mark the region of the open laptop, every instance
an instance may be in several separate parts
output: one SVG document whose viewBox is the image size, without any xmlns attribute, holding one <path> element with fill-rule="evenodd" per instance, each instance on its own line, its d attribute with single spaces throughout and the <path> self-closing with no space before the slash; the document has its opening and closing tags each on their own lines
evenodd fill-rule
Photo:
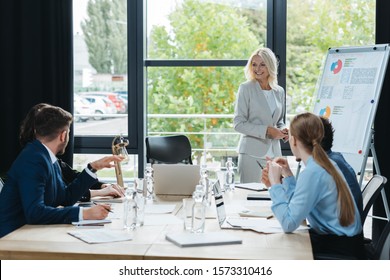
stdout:
<svg viewBox="0 0 390 280">
<path fill-rule="evenodd" d="M 180 164 L 153 164 L 154 174 L 154 183 L 155 193 L 158 195 L 191 195 L 194 191 L 197 184 L 199 184 L 200 176 L 200 165 Z"/>
<path fill-rule="evenodd" d="M 283 233 L 283 229 L 277 219 L 243 217 L 230 217 L 226 216 L 224 201 L 220 186 L 218 180 L 213 186 L 217 216 L 219 223 L 221 229 L 232 229 L 251 230 L 256 232 L 265 233 Z M 304 225 L 300 225 L 296 230 L 305 230 L 310 229 Z"/>
</svg>

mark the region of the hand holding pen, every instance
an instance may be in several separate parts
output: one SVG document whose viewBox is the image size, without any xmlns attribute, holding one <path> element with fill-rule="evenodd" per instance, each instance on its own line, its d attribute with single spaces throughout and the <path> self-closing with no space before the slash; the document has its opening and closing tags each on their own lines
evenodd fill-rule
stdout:
<svg viewBox="0 0 390 280">
<path fill-rule="evenodd" d="M 268 167 L 263 167 L 259 161 L 257 161 L 257 163 L 260 167 L 262 170 L 261 181 L 267 188 L 271 187 L 271 185 L 269 181 L 268 174 Z"/>
<path fill-rule="evenodd" d="M 86 220 L 100 220 L 104 219 L 108 216 L 109 212 L 112 212 L 110 205 L 106 204 L 98 204 L 95 202 L 92 203 L 96 205 L 94 206 L 86 208 L 83 208 L 83 213 L 82 211 L 83 219 Z"/>
<path fill-rule="evenodd" d="M 111 213 L 115 213 L 111 210 L 111 206 L 108 204 L 99 204 L 94 201 L 93 203 L 94 205 L 98 205 L 102 206 L 105 210 Z"/>
</svg>

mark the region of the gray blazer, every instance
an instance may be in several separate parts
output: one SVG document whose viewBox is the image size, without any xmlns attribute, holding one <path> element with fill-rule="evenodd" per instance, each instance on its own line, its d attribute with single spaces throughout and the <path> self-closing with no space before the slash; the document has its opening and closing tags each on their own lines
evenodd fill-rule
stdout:
<svg viewBox="0 0 390 280">
<path fill-rule="evenodd" d="M 243 153 L 257 157 L 264 157 L 272 144 L 275 157 L 276 156 L 281 156 L 280 140 L 270 139 L 266 137 L 267 126 L 272 126 L 281 129 L 285 128 L 285 124 L 283 119 L 285 115 L 285 96 L 284 89 L 280 86 L 276 89 L 272 90 L 275 96 L 276 108 L 274 113 L 272 116 L 268 103 L 264 94 L 262 94 L 262 89 L 257 81 L 248 81 L 242 84 L 241 84 L 238 90 L 234 116 L 234 129 L 241 134 L 238 150 L 239 153 Z"/>
</svg>

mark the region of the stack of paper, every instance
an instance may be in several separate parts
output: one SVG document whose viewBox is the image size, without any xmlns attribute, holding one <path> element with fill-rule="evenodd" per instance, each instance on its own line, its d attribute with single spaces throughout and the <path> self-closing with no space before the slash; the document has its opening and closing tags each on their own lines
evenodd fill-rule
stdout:
<svg viewBox="0 0 390 280">
<path fill-rule="evenodd" d="M 91 200 L 92 201 L 104 203 L 121 203 L 123 202 L 125 198 L 123 197 L 115 197 L 115 198 L 112 196 L 95 196 L 97 197 L 92 197 Z"/>
<path fill-rule="evenodd" d="M 266 184 L 260 183 L 239 183 L 234 185 L 236 186 L 234 187 L 245 189 L 256 191 L 264 191 L 268 190 L 265 185 Z"/>
<path fill-rule="evenodd" d="M 99 243 L 115 242 L 122 241 L 132 240 L 132 233 L 123 230 L 97 229 L 87 229 L 83 230 L 76 230 L 70 231 L 67 233 L 85 242 L 90 244 Z"/>
<path fill-rule="evenodd" d="M 167 234 L 166 239 L 172 242 L 176 245 L 180 247 L 206 246 L 220 245 L 235 244 L 241 244 L 243 239 L 222 231 L 220 232 L 216 232 L 198 233 L 200 234 L 195 233 L 185 232 L 181 233 Z"/>
</svg>

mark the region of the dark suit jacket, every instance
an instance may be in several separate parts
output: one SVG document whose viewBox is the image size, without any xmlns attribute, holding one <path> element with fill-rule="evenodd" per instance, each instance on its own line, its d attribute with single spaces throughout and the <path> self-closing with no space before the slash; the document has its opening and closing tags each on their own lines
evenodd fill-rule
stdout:
<svg viewBox="0 0 390 280">
<path fill-rule="evenodd" d="M 0 237 L 26 224 L 64 224 L 79 220 L 79 207 L 73 206 L 79 199 L 97 180 L 89 175 L 86 171 L 81 172 L 73 182 L 67 185 L 56 175 L 54 167 L 49 154 L 47 150 L 37 139 L 32 142 L 28 143 L 18 156 L 12 165 L 7 175 L 7 179 L 0 195 Z"/>
<path fill-rule="evenodd" d="M 360 188 L 360 186 L 357 180 L 356 174 L 353 169 L 347 162 L 341 153 L 329 150 L 327 153 L 330 159 L 331 159 L 336 163 L 343 174 L 351 191 L 352 195 L 353 196 L 357 206 L 360 215 L 362 215 L 363 209 L 363 205 L 362 192 Z"/>
<path fill-rule="evenodd" d="M 70 184 L 73 180 L 75 180 L 80 173 L 79 171 L 75 170 L 71 167 L 65 162 L 60 159 L 58 159 L 58 161 L 60 165 L 61 170 L 63 179 L 66 184 Z M 91 195 L 90 196 L 90 192 L 88 189 L 79 200 L 84 202 L 86 201 L 90 201 Z M 90 189 L 94 189 L 96 190 L 101 189 L 101 185 L 105 183 L 99 181 L 90 187 Z"/>
</svg>

